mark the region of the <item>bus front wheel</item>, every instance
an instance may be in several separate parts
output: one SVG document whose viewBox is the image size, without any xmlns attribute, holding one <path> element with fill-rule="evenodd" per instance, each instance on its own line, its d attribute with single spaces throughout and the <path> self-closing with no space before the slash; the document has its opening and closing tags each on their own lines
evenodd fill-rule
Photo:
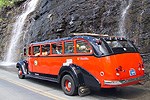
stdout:
<svg viewBox="0 0 150 100">
<path fill-rule="evenodd" d="M 20 79 L 24 79 L 25 78 L 25 74 L 24 76 L 21 68 L 19 68 L 18 71 L 18 76 Z"/>
<path fill-rule="evenodd" d="M 63 77 L 61 81 L 61 85 L 62 89 L 63 90 L 65 94 L 72 96 L 72 95 L 76 95 L 77 93 L 77 86 L 76 88 L 75 83 L 73 79 L 70 75 L 67 75 L 63 76 Z"/>
</svg>

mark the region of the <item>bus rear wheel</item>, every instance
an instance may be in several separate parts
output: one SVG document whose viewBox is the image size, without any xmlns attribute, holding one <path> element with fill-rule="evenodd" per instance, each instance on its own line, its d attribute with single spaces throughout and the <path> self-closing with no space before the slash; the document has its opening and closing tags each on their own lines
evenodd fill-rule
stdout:
<svg viewBox="0 0 150 100">
<path fill-rule="evenodd" d="M 75 83 L 73 79 L 70 75 L 66 75 L 62 78 L 61 83 L 62 90 L 63 90 L 65 94 L 72 96 L 72 95 L 76 95 L 77 93 L 77 86 L 76 88 Z"/>
<path fill-rule="evenodd" d="M 24 79 L 25 78 L 25 74 L 24 76 L 21 68 L 19 68 L 18 71 L 18 76 L 20 79 Z"/>
</svg>

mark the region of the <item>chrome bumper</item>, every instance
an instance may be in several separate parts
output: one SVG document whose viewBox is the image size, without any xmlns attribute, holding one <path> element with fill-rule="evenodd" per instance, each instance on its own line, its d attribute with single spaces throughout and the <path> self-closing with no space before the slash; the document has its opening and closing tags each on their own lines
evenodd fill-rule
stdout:
<svg viewBox="0 0 150 100">
<path fill-rule="evenodd" d="M 149 75 L 144 74 L 146 75 L 140 77 L 128 79 L 122 80 L 104 80 L 104 85 L 117 85 L 115 86 L 120 85 L 127 84 L 133 82 L 140 81 L 148 79 Z"/>
</svg>

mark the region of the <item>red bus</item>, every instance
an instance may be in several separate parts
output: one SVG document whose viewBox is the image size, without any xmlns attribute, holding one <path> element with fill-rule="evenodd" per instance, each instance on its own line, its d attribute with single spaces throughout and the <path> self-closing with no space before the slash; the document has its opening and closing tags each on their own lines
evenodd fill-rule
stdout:
<svg viewBox="0 0 150 100">
<path fill-rule="evenodd" d="M 90 93 L 90 90 L 95 89 L 93 90 L 98 90 L 101 88 L 110 88 L 121 87 L 136 84 L 145 79 L 146 75 L 144 73 L 144 67 L 142 59 L 138 51 L 131 41 L 122 37 L 108 36 L 103 36 L 96 34 L 81 33 L 79 34 L 74 34 L 74 36 L 40 42 L 32 43 L 28 46 L 28 50 L 27 59 L 19 61 L 16 66 L 18 69 L 18 76 L 22 79 L 26 77 L 31 77 L 54 82 L 60 83 L 63 90 L 65 94 L 70 95 L 77 95 L 75 94 L 84 95 Z"/>
</svg>

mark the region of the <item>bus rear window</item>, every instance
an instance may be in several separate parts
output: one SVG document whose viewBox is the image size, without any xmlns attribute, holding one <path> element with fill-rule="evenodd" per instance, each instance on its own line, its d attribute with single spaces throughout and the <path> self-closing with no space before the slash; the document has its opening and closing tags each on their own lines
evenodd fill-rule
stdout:
<svg viewBox="0 0 150 100">
<path fill-rule="evenodd" d="M 134 48 L 134 47 L 131 43 L 131 42 L 125 40 L 123 41 L 114 40 L 116 41 L 106 41 L 107 43 L 114 53 L 118 53 L 129 52 L 137 52 L 136 48 Z"/>
</svg>

